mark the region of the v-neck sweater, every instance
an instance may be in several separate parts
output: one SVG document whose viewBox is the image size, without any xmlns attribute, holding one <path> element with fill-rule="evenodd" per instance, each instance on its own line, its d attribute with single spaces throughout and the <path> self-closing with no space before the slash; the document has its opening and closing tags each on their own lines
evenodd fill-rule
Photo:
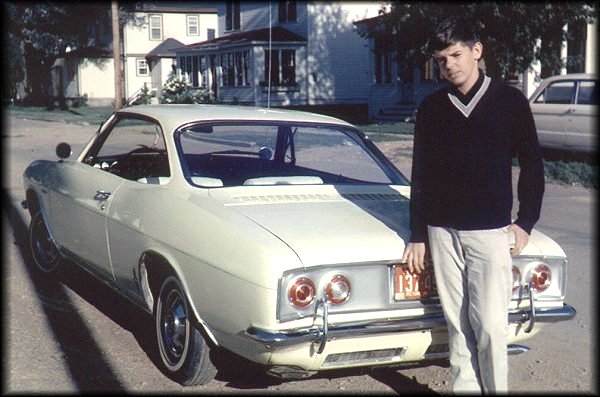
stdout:
<svg viewBox="0 0 600 397">
<path fill-rule="evenodd" d="M 460 230 L 479 230 L 499 228 L 510 225 L 513 201 L 512 180 L 512 160 L 516 155 L 520 168 L 518 187 L 519 207 L 515 223 L 529 233 L 539 218 L 544 188 L 544 174 L 542 157 L 535 126 L 528 101 L 520 91 L 501 82 L 485 77 L 467 95 L 470 99 L 467 104 L 462 103 L 448 87 L 440 89 L 424 99 L 417 114 L 411 180 L 411 242 L 426 242 L 427 225 L 448 227 Z"/>
</svg>

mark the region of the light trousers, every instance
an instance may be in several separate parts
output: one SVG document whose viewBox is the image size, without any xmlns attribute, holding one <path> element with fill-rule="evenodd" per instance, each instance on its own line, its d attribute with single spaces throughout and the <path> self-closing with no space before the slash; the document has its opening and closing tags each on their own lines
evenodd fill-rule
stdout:
<svg viewBox="0 0 600 397">
<path fill-rule="evenodd" d="M 512 289 L 512 261 L 510 252 L 508 227 L 488 230 L 464 231 L 450 228 L 428 226 L 429 243 L 440 300 L 448 326 L 450 364 L 453 381 L 453 392 L 458 393 L 506 393 L 508 389 L 508 368 L 507 349 L 508 327 L 508 306 L 510 302 Z"/>
</svg>

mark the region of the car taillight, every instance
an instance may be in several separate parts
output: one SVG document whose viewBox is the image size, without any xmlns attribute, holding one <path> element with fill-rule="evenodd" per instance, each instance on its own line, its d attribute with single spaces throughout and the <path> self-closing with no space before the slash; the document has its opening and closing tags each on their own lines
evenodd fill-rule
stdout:
<svg viewBox="0 0 600 397">
<path fill-rule="evenodd" d="M 537 292 L 541 292 L 545 290 L 550 286 L 552 279 L 552 274 L 551 270 L 549 266 L 544 264 L 539 264 L 534 268 L 530 270 L 529 275 L 529 279 L 531 283 L 533 289 Z"/>
<path fill-rule="evenodd" d="M 512 269 L 512 282 L 513 280 L 512 286 L 512 290 L 513 292 L 517 291 L 521 284 L 521 272 L 517 266 L 513 266 Z"/>
<path fill-rule="evenodd" d="M 304 308 L 310 305 L 313 301 L 315 297 L 315 287 L 313 281 L 305 277 L 301 277 L 296 280 L 290 287 L 288 296 L 291 303 L 293 305 L 300 308 Z"/>
<path fill-rule="evenodd" d="M 328 299 L 332 303 L 337 304 L 341 304 L 345 302 L 349 299 L 351 291 L 351 286 L 350 282 L 346 276 L 340 275 L 334 275 L 331 279 L 326 286 L 325 293 Z"/>
</svg>

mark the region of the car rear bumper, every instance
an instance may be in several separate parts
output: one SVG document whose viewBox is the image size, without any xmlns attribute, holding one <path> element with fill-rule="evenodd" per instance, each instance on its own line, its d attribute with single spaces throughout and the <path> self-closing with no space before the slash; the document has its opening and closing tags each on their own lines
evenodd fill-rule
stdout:
<svg viewBox="0 0 600 397">
<path fill-rule="evenodd" d="M 306 343 L 318 343 L 323 347 L 327 340 L 342 339 L 351 337 L 370 336 L 381 334 L 397 333 L 443 329 L 447 326 L 445 318 L 442 313 L 424 315 L 414 318 L 379 321 L 369 321 L 338 325 L 327 324 L 327 320 L 322 321 L 324 325 L 302 329 L 273 331 L 252 327 L 245 331 L 244 336 L 262 345 L 269 351 Z M 572 319 L 576 314 L 576 309 L 565 303 L 562 308 L 552 308 L 538 309 L 534 311 L 513 311 L 509 313 L 509 324 L 522 324 L 528 321 L 533 325 L 533 323 L 552 323 Z"/>
</svg>

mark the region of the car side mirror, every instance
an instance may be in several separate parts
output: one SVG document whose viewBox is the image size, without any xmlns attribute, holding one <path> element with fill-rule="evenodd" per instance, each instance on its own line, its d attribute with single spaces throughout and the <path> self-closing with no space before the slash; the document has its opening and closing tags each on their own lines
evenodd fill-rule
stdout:
<svg viewBox="0 0 600 397">
<path fill-rule="evenodd" d="M 71 156 L 72 150 L 68 143 L 63 142 L 58 144 L 56 148 L 56 152 L 57 156 L 61 159 L 66 159 Z"/>
</svg>

